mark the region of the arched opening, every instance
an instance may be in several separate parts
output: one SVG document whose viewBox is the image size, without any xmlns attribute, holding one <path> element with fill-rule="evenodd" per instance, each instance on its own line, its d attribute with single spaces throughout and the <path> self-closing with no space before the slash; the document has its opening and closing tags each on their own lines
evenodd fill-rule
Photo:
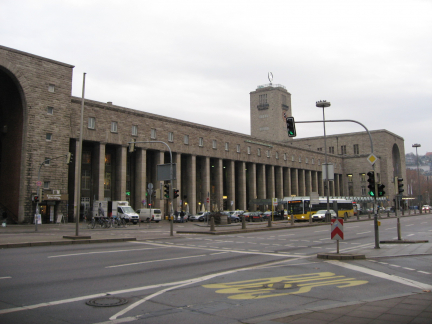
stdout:
<svg viewBox="0 0 432 324">
<path fill-rule="evenodd" d="M 401 165 L 400 152 L 398 147 L 397 144 L 394 144 L 392 150 L 393 171 L 393 177 L 401 177 L 402 175 Z"/>
<path fill-rule="evenodd" d="M 22 152 L 23 128 L 23 105 L 22 90 L 15 76 L 8 70 L 0 66 L 0 185 L 0 209 L 7 212 L 8 218 L 16 222 L 18 221 L 20 193 L 20 180 Z"/>
</svg>

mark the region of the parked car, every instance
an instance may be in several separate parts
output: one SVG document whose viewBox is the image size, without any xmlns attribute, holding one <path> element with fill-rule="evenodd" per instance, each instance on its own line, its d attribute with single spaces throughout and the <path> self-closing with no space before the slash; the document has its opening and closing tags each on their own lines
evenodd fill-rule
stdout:
<svg viewBox="0 0 432 324">
<path fill-rule="evenodd" d="M 422 211 L 425 212 L 429 212 L 431 207 L 428 205 L 423 205 L 422 207 Z"/>
<path fill-rule="evenodd" d="M 199 222 L 207 221 L 207 217 L 209 214 L 209 212 L 199 212 L 195 215 L 192 215 L 189 217 L 189 221 L 193 222 L 194 221 L 201 221 Z"/>
<path fill-rule="evenodd" d="M 325 215 L 327 211 L 328 210 L 320 210 L 312 214 L 312 221 L 324 221 L 325 219 Z M 337 216 L 334 210 L 330 210 L 331 216 L 331 218 L 336 218 Z"/>
<path fill-rule="evenodd" d="M 246 212 L 241 215 L 241 218 L 245 217 L 245 221 L 253 222 L 258 221 L 263 221 L 263 218 L 261 212 L 257 211 L 259 212 Z"/>
</svg>

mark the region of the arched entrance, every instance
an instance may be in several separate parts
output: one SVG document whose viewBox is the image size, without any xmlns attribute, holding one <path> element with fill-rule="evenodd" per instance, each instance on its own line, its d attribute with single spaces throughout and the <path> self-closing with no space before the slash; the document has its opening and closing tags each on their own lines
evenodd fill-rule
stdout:
<svg viewBox="0 0 432 324">
<path fill-rule="evenodd" d="M 9 219 L 16 222 L 24 220 L 17 218 L 20 212 L 19 208 L 20 194 L 20 178 L 22 163 L 23 120 L 24 116 L 23 110 L 24 102 L 22 89 L 16 77 L 8 70 L 0 65 L 0 185 L 0 210 L 7 212 Z"/>
<path fill-rule="evenodd" d="M 392 153 L 393 171 L 393 177 L 400 177 L 402 176 L 401 163 L 400 152 L 398 147 L 397 144 L 394 144 L 392 149 Z"/>
</svg>

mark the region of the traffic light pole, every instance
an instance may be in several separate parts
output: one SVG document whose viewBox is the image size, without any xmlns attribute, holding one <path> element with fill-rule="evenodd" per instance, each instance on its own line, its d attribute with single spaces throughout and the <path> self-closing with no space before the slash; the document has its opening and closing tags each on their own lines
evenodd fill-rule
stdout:
<svg viewBox="0 0 432 324">
<path fill-rule="evenodd" d="M 173 167 L 172 156 L 172 152 L 168 144 L 162 141 L 131 141 L 133 142 L 128 142 L 128 145 L 132 144 L 143 143 L 161 143 L 167 146 L 170 156 L 170 184 L 169 195 L 170 215 L 170 220 L 171 224 L 170 229 L 170 236 L 173 236 L 173 185 Z"/>
<path fill-rule="evenodd" d="M 371 153 L 372 155 L 374 151 L 373 147 L 373 143 L 371 135 L 369 131 L 365 125 L 355 120 L 343 119 L 345 120 L 334 120 L 312 121 L 298 121 L 295 123 L 317 123 L 338 122 L 351 122 L 356 123 L 360 125 L 365 129 L 368 134 L 370 141 L 371 149 Z M 374 220 L 375 242 L 375 247 L 376 249 L 380 248 L 379 245 L 379 234 L 377 210 L 376 211 L 377 207 L 376 194 L 374 197 Z M 375 193 L 378 193 L 378 189 L 377 182 L 375 182 Z M 373 165 L 373 171 L 375 175 L 375 162 Z"/>
</svg>

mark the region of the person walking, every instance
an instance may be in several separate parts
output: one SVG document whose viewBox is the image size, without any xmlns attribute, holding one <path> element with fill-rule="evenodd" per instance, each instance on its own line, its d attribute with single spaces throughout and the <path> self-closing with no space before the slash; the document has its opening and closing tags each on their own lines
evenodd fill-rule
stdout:
<svg viewBox="0 0 432 324">
<path fill-rule="evenodd" d="M 183 223 L 184 223 L 184 218 L 185 214 L 183 210 L 180 212 L 180 222 Z"/>
<path fill-rule="evenodd" d="M 99 217 L 104 217 L 104 210 L 101 204 L 102 203 L 99 203 L 98 214 Z"/>
</svg>

